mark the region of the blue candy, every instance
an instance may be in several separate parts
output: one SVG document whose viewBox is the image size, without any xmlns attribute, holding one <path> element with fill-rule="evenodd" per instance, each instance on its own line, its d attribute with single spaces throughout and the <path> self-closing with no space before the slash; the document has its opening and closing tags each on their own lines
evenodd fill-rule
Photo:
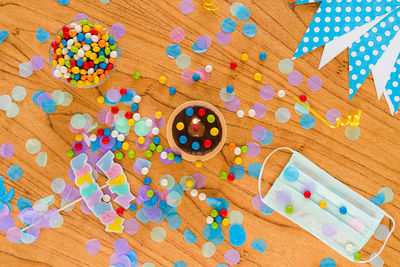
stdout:
<svg viewBox="0 0 400 267">
<path fill-rule="evenodd" d="M 176 88 L 174 87 L 170 87 L 169 89 L 169 93 L 170 95 L 174 95 L 176 92 Z"/>
</svg>

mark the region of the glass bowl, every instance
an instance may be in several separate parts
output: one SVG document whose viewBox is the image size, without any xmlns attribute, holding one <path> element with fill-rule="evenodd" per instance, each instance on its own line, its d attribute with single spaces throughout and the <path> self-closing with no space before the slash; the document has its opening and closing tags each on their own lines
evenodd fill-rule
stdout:
<svg viewBox="0 0 400 267">
<path fill-rule="evenodd" d="M 69 22 L 62 26 L 53 37 L 51 43 L 49 47 L 49 59 L 51 67 L 51 72 L 53 77 L 62 81 L 69 86 L 77 88 L 90 88 L 98 86 L 102 84 L 110 78 L 116 68 L 120 55 L 120 48 L 116 39 L 110 29 L 102 23 L 98 21 L 91 19 L 78 19 Z M 96 82 L 97 79 L 93 77 L 93 81 L 89 85 L 87 76 L 83 84 L 79 83 L 74 84 L 68 81 L 64 76 L 66 73 L 62 73 L 59 68 L 58 70 L 62 75 L 61 77 L 57 77 L 53 72 L 57 70 L 57 66 L 53 66 L 53 55 L 56 53 L 52 45 L 54 41 L 55 43 L 58 36 L 62 36 L 64 27 L 69 26 L 73 23 L 80 25 L 83 20 L 88 21 L 88 25 L 94 25 L 93 29 L 98 25 L 100 25 L 107 30 L 106 34 L 113 38 L 115 42 L 114 45 L 116 48 L 110 52 L 110 56 L 106 57 L 105 61 L 110 59 L 110 58 L 111 52 L 116 51 L 117 53 L 114 65 L 112 69 L 104 71 L 105 76 L 100 77 L 101 74 L 96 74 L 99 79 L 97 83 Z M 67 73 L 72 73 L 71 72 L 72 67 L 67 67 Z M 86 75 L 79 73 L 80 77 Z M 90 50 L 92 51 L 93 47 L 91 45 Z M 64 72 L 65 72 L 65 68 L 63 68 Z M 94 70 L 94 74 L 97 72 Z M 89 61 L 94 61 L 90 59 Z M 77 55 L 77 51 L 75 55 Z M 61 55 L 64 56 L 64 54 Z"/>
</svg>

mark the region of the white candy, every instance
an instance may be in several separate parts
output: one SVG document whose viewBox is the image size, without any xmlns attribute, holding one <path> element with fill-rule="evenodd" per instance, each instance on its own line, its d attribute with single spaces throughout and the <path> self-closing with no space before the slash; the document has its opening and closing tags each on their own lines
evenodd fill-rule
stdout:
<svg viewBox="0 0 400 267">
<path fill-rule="evenodd" d="M 105 194 L 104 196 L 103 194 L 102 201 L 107 203 L 110 202 L 111 199 L 109 195 Z"/>
<path fill-rule="evenodd" d="M 132 118 L 136 121 L 140 120 L 141 116 L 139 113 L 134 113 Z"/>
<path fill-rule="evenodd" d="M 117 52 L 115 51 L 111 51 L 110 56 L 110 58 L 116 58 L 117 56 Z"/>
<path fill-rule="evenodd" d="M 141 169 L 141 173 L 144 175 L 147 175 L 149 171 L 150 170 L 146 167 L 144 167 Z"/>
<path fill-rule="evenodd" d="M 167 187 L 169 183 L 167 179 L 162 179 L 160 182 L 161 186 L 166 187 Z"/>
<path fill-rule="evenodd" d="M 350 252 L 353 251 L 354 247 L 353 244 L 349 243 L 345 245 L 345 249 Z"/>
<path fill-rule="evenodd" d="M 94 68 L 89 68 L 87 72 L 89 75 L 93 74 L 94 72 Z"/>
<path fill-rule="evenodd" d="M 80 57 L 76 54 L 75 53 L 74 58 L 76 61 L 80 59 Z"/>
<path fill-rule="evenodd" d="M 160 131 L 159 132 L 159 128 L 155 127 L 152 129 L 152 134 L 154 135 L 158 135 Z"/>
<path fill-rule="evenodd" d="M 55 71 L 54 69 L 54 73 L 53 73 L 55 77 L 60 78 L 62 75 L 61 71 L 56 69 Z"/>
<path fill-rule="evenodd" d="M 135 95 L 133 99 L 134 101 L 134 103 L 140 103 L 141 101 L 141 97 L 139 95 Z"/>
<path fill-rule="evenodd" d="M 89 136 L 89 140 L 91 141 L 95 141 L 97 138 L 98 137 L 94 134 L 92 134 Z"/>
<path fill-rule="evenodd" d="M 208 65 L 205 67 L 205 71 L 208 73 L 211 73 L 213 69 L 214 68 L 210 65 Z"/>
<path fill-rule="evenodd" d="M 250 117 L 254 117 L 256 113 L 255 110 L 251 109 L 248 111 L 249 118 Z"/>
<path fill-rule="evenodd" d="M 125 140 L 125 136 L 126 135 L 120 134 L 117 136 L 117 140 L 121 142 Z"/>
<path fill-rule="evenodd" d="M 150 119 L 146 119 L 145 124 L 147 125 L 145 126 L 151 127 L 153 125 L 153 121 Z"/>
<path fill-rule="evenodd" d="M 199 196 L 199 200 L 204 201 L 206 198 L 206 194 L 204 193 L 200 193 Z"/>
<path fill-rule="evenodd" d="M 93 35 L 89 32 L 85 34 L 85 38 L 86 38 L 90 39 L 92 36 Z"/>
<path fill-rule="evenodd" d="M 68 72 L 64 74 L 63 77 L 67 79 L 71 77 L 71 73 Z"/>
<path fill-rule="evenodd" d="M 206 219 L 206 223 L 209 224 L 213 223 L 214 221 L 213 217 L 209 216 L 207 216 Z"/>
<path fill-rule="evenodd" d="M 69 55 L 65 55 L 64 58 L 66 61 L 69 60 L 71 60 L 71 57 Z"/>
<path fill-rule="evenodd" d="M 66 66 L 61 66 L 60 69 L 61 73 L 65 74 L 66 72 L 67 74 L 68 70 Z"/>
<path fill-rule="evenodd" d="M 111 133 L 111 136 L 114 138 L 118 137 L 119 133 L 117 130 L 113 130 Z"/>
<path fill-rule="evenodd" d="M 234 154 L 236 155 L 240 155 L 241 153 L 241 148 L 237 147 L 234 149 Z"/>
<path fill-rule="evenodd" d="M 77 37 L 76 36 L 74 37 L 73 38 L 74 43 L 77 43 L 78 41 Z"/>
<path fill-rule="evenodd" d="M 244 111 L 242 110 L 238 110 L 236 113 L 237 117 L 242 118 L 244 117 Z"/>
<path fill-rule="evenodd" d="M 79 24 L 73 23 L 71 23 L 70 26 L 70 28 L 74 28 Z"/>
<path fill-rule="evenodd" d="M 74 40 L 73 39 L 69 39 L 67 42 L 67 46 L 72 46 L 74 44 Z"/>
<path fill-rule="evenodd" d="M 62 54 L 65 55 L 69 54 L 68 53 L 68 49 L 64 47 L 62 50 Z"/>
<path fill-rule="evenodd" d="M 86 51 L 90 50 L 91 49 L 90 45 L 86 44 L 85 43 L 82 47 L 83 50 Z"/>
<path fill-rule="evenodd" d="M 198 194 L 198 190 L 196 189 L 192 189 L 190 192 L 191 196 L 196 197 Z"/>
<path fill-rule="evenodd" d="M 164 151 L 160 153 L 160 158 L 165 160 L 166 158 L 167 160 L 168 153 Z"/>
<path fill-rule="evenodd" d="M 99 37 L 96 35 L 95 35 L 91 36 L 92 43 L 93 42 L 97 43 L 99 41 Z"/>
<path fill-rule="evenodd" d="M 85 55 L 85 53 L 83 49 L 81 49 L 83 48 L 79 49 L 77 53 L 80 58 L 83 58 Z"/>
<path fill-rule="evenodd" d="M 278 91 L 278 95 L 281 99 L 282 98 L 285 96 L 285 91 L 281 89 L 281 90 Z"/>
<path fill-rule="evenodd" d="M 82 27 L 80 25 L 76 25 L 78 26 L 75 26 L 75 31 L 78 33 L 82 32 Z"/>
</svg>

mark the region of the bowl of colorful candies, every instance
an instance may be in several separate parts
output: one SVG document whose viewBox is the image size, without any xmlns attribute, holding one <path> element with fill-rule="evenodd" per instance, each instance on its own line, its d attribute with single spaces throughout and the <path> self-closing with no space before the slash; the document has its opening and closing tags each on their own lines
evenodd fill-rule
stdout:
<svg viewBox="0 0 400 267">
<path fill-rule="evenodd" d="M 53 76 L 61 80 L 68 85 L 79 88 L 88 88 L 97 86 L 103 83 L 111 76 L 115 69 L 120 55 L 120 49 L 114 36 L 109 28 L 103 24 L 97 21 L 89 19 L 78 19 L 70 22 L 61 27 L 55 35 L 50 45 L 49 50 Z"/>
</svg>

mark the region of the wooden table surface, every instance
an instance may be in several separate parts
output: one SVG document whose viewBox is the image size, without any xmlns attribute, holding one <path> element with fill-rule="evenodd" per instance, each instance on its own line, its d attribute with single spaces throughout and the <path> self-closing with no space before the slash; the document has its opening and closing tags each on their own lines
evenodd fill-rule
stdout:
<svg viewBox="0 0 400 267">
<path fill-rule="evenodd" d="M 290 86 L 285 75 L 279 72 L 278 64 L 281 59 L 291 58 L 319 4 L 294 6 L 295 0 L 255 1 L 242 0 L 251 10 L 251 20 L 257 24 L 259 32 L 255 38 L 249 39 L 236 30 L 229 46 L 218 45 L 214 38 L 223 19 L 230 16 L 229 7 L 234 1 L 216 0 L 221 9 L 214 13 L 203 10 L 200 1 L 195 1 L 195 11 L 189 15 L 184 15 L 178 10 L 179 0 L 168 1 L 152 0 L 113 0 L 107 5 L 94 0 L 83 1 L 73 0 L 66 6 L 59 5 L 56 0 L 0 0 L 0 30 L 7 30 L 10 34 L 0 46 L 0 92 L 10 94 L 13 87 L 20 84 L 28 90 L 27 98 L 20 103 L 21 112 L 15 119 L 7 118 L 4 111 L 0 112 L 0 143 L 11 142 L 17 151 L 11 159 L 0 159 L 0 175 L 7 177 L 6 170 L 11 164 L 19 164 L 25 172 L 19 182 L 5 178 L 6 188 L 14 187 L 16 194 L 12 202 L 14 218 L 17 212 L 16 200 L 22 196 L 34 201 L 51 194 L 50 184 L 53 179 L 61 177 L 68 181 L 69 159 L 65 153 L 73 143 L 74 135 L 68 128 L 70 117 L 76 113 L 90 113 L 94 118 L 105 105 L 96 103 L 96 98 L 113 86 L 134 88 L 143 98 L 140 110 L 143 115 L 150 115 L 159 109 L 168 117 L 175 107 L 186 101 L 199 99 L 210 102 L 220 108 L 228 124 L 227 143 L 222 152 L 198 169 L 192 163 L 184 162 L 178 165 L 163 165 L 155 157 L 149 174 L 157 186 L 161 175 L 171 173 L 177 178 L 200 171 L 207 177 L 206 187 L 200 191 L 210 196 L 223 197 L 229 201 L 232 210 L 240 210 L 244 215 L 244 227 L 247 233 L 247 242 L 237 250 L 241 253 L 240 266 L 317 266 L 324 257 L 332 257 L 339 266 L 351 266 L 351 263 L 308 233 L 279 214 L 262 215 L 252 207 L 251 200 L 257 193 L 257 180 L 246 175 L 244 179 L 232 183 L 218 179 L 218 174 L 233 164 L 234 155 L 226 145 L 232 142 L 241 146 L 251 141 L 250 130 L 260 124 L 274 133 L 274 140 L 271 145 L 263 146 L 258 158 L 243 157 L 245 169 L 251 162 L 260 161 L 276 147 L 288 146 L 302 153 L 329 173 L 366 198 L 376 195 L 380 188 L 390 186 L 395 192 L 394 201 L 380 206 L 400 222 L 399 178 L 400 174 L 400 122 L 397 116 L 391 116 L 384 100 L 378 102 L 371 75 L 352 101 L 348 102 L 348 52 L 344 52 L 318 72 L 321 48 L 295 61 L 295 68 L 307 78 L 314 75 L 320 76 L 324 83 L 323 90 L 311 92 L 304 81 L 298 88 Z M 205 242 L 201 233 L 211 207 L 186 192 L 178 212 L 184 220 L 179 230 L 171 231 L 165 221 L 161 225 L 166 229 L 167 237 L 164 242 L 156 243 L 150 239 L 150 232 L 156 223 L 140 224 L 139 232 L 134 235 L 109 233 L 95 216 L 82 214 L 79 206 L 64 215 L 64 225 L 58 229 L 43 229 L 36 243 L 29 245 L 8 243 L 4 233 L 0 233 L 0 266 L 108 266 L 114 241 L 121 237 L 128 239 L 130 246 L 137 252 L 139 263 L 152 262 L 158 266 L 172 266 L 175 261 L 183 260 L 190 266 L 214 266 L 224 262 L 225 251 L 232 247 L 227 240 L 219 246 L 213 258 L 203 258 L 201 248 Z M 120 22 L 126 27 L 126 35 L 118 41 L 122 49 L 122 56 L 113 76 L 103 85 L 90 89 L 74 89 L 52 78 L 49 64 L 28 78 L 19 77 L 18 65 L 36 55 L 48 58 L 49 43 L 39 43 L 34 36 L 39 27 L 53 34 L 64 24 L 82 12 L 110 26 Z M 344 128 L 332 130 L 318 120 L 312 130 L 304 130 L 299 125 L 299 116 L 294 111 L 293 95 L 307 94 L 309 103 L 321 114 L 332 108 L 338 108 L 344 116 L 362 109 L 361 136 L 356 142 L 345 139 Z M 191 70 L 210 63 L 214 68 L 209 81 L 188 85 L 183 84 L 174 61 L 166 56 L 165 49 L 170 42 L 169 31 L 176 27 L 183 27 L 187 36 L 181 47 L 192 59 Z M 234 112 L 227 111 L 218 93 L 227 83 L 235 86 L 235 94 L 241 99 L 241 108 L 246 111 L 256 102 L 265 102 L 268 111 L 264 118 L 237 118 Z M 32 95 L 37 89 L 52 93 L 56 88 L 73 93 L 73 103 L 68 107 L 60 107 L 52 114 L 48 115 L 32 102 Z M 397 229 L 381 256 L 387 266 L 400 266 L 400 235 Z M 270 187 L 289 157 L 289 153 L 281 153 L 275 156 L 264 176 L 264 193 Z M 35 137 L 42 142 L 42 151 L 48 152 L 48 164 L 44 168 L 36 166 L 34 157 L 25 151 L 25 142 Z M 260 99 L 259 90 L 263 84 L 286 90 L 287 97 L 274 99 L 267 102 Z M 200 55 L 192 53 L 192 44 L 200 34 L 207 34 L 213 37 L 213 44 L 206 53 Z M 144 178 L 135 175 L 132 169 L 133 160 L 126 158 L 121 161 L 135 195 Z M 278 107 L 287 107 L 291 112 L 291 120 L 284 124 L 278 123 L 273 116 Z M 89 255 L 85 250 L 86 240 L 97 238 L 103 245 L 98 255 Z M 262 237 L 267 243 L 267 250 L 263 255 L 250 247 L 251 240 Z M 190 246 L 183 239 L 183 233 L 188 227 L 200 240 Z M 382 243 L 376 241 L 368 243 L 366 252 L 376 252 Z M 268 59 L 261 63 L 257 57 L 261 51 L 268 51 Z M 227 67 L 232 60 L 239 61 L 239 67 L 234 72 Z M 158 78 L 161 74 L 169 78 L 166 85 L 158 84 Z M 245 51 L 251 58 L 245 63 L 240 63 L 240 56 Z M 264 74 L 261 82 L 256 82 L 252 76 L 257 72 Z M 168 95 L 168 86 L 177 87 L 177 95 Z M 143 76 L 138 81 L 132 78 L 133 71 L 139 71 Z M 165 128 L 161 132 L 161 143 L 166 147 Z M 124 218 L 136 217 L 133 212 L 126 211 Z M 60 198 L 56 195 L 55 207 L 60 207 Z M 138 157 L 144 157 L 144 152 L 136 149 Z M 131 134 L 128 139 L 133 144 L 135 137 Z"/>
</svg>

